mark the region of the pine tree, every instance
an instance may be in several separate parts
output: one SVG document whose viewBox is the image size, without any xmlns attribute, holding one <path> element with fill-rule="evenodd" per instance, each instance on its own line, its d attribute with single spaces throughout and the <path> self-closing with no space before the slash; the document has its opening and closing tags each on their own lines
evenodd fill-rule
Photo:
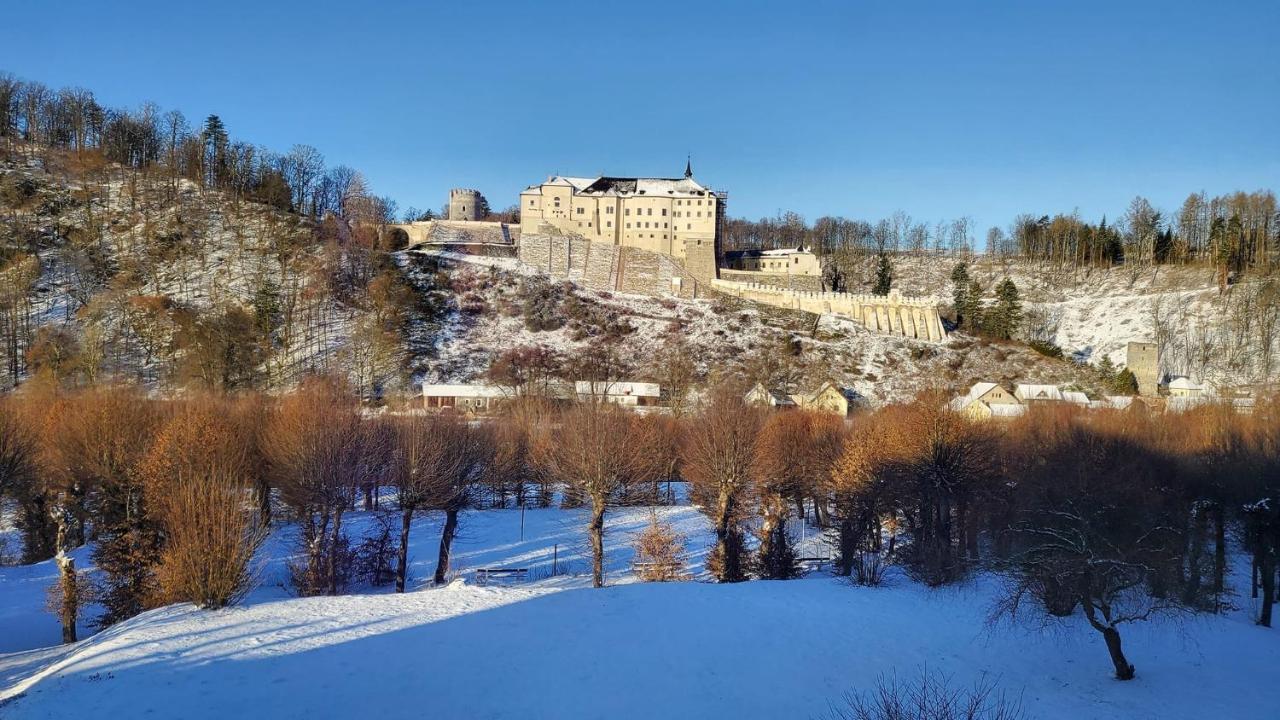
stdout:
<svg viewBox="0 0 1280 720">
<path fill-rule="evenodd" d="M 892 282 L 892 266 L 887 254 L 881 253 L 879 257 L 875 280 L 872 291 L 873 294 L 883 296 L 888 294 L 890 290 Z"/>
<path fill-rule="evenodd" d="M 1138 382 L 1135 374 L 1129 368 L 1124 368 L 1113 377 L 1112 384 L 1112 388 L 1117 394 L 1130 396 L 1138 394 L 1139 388 Z"/>
<path fill-rule="evenodd" d="M 228 174 L 228 159 L 227 154 L 229 143 L 229 138 L 224 124 L 217 115 L 211 113 L 206 120 L 201 136 L 205 149 L 205 178 L 206 186 L 213 187 L 222 185 Z"/>
<path fill-rule="evenodd" d="M 1005 339 L 1010 339 L 1018 332 L 1023 318 L 1019 295 L 1016 285 L 1007 277 L 996 286 L 997 303 L 992 324 L 992 332 L 999 337 Z"/>
<path fill-rule="evenodd" d="M 986 313 L 982 303 L 983 288 L 976 279 L 970 279 L 966 295 L 965 320 L 967 328 L 975 332 L 981 332 L 987 323 Z"/>
<path fill-rule="evenodd" d="M 967 263 L 961 262 L 954 267 L 950 277 L 953 283 L 953 302 L 956 315 L 957 327 L 962 326 L 968 317 L 970 300 L 969 294 L 970 286 L 970 278 L 967 268 Z"/>
</svg>

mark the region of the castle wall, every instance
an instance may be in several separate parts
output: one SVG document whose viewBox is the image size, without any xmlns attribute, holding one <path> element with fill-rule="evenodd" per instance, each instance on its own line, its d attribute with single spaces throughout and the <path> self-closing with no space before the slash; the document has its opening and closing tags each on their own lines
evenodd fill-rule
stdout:
<svg viewBox="0 0 1280 720">
<path fill-rule="evenodd" d="M 688 298 L 697 297 L 705 285 L 692 276 L 678 260 L 670 256 L 640 248 L 592 242 L 572 235 L 537 234 L 523 233 L 517 256 L 523 263 L 537 268 L 554 278 L 571 280 L 590 289 L 634 294 L 663 295 L 673 294 Z"/>
<path fill-rule="evenodd" d="M 870 331 L 937 342 L 945 340 L 946 336 L 935 301 L 928 298 L 913 298 L 901 296 L 895 289 L 886 296 L 786 289 L 775 286 L 719 279 L 711 283 L 715 289 L 740 298 L 784 308 L 820 314 L 825 313 L 841 315 L 859 322 Z"/>
</svg>

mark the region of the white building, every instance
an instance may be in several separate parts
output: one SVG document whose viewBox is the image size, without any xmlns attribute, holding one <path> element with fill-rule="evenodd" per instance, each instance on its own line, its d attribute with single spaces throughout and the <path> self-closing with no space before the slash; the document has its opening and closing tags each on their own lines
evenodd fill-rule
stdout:
<svg viewBox="0 0 1280 720">
<path fill-rule="evenodd" d="M 660 400 L 660 385 L 653 383 L 629 382 L 611 382 L 575 381 L 575 393 L 579 400 L 602 400 L 628 406 L 657 406 Z"/>
</svg>

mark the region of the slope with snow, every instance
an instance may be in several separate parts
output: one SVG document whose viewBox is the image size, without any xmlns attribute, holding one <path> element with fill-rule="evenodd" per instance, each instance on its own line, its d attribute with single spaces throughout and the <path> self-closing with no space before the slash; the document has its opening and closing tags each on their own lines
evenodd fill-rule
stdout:
<svg viewBox="0 0 1280 720">
<path fill-rule="evenodd" d="M 665 584 L 638 584 L 628 570 L 631 538 L 657 511 L 686 535 L 690 568 L 698 571 L 711 538 L 705 520 L 690 506 L 614 510 L 607 519 L 608 588 L 590 590 L 581 512 L 551 509 L 519 510 L 479 511 L 465 515 L 457 579 L 440 589 L 417 584 L 404 596 L 362 589 L 347 597 L 295 598 L 279 585 L 288 548 L 287 528 L 264 549 L 262 584 L 242 607 L 207 613 L 182 604 L 148 612 L 70 647 L 0 655 L 0 715 L 7 718 L 112 717 L 470 717 L 515 718 L 590 717 L 821 717 L 846 690 L 870 688 L 883 674 L 913 675 L 925 666 L 965 686 L 986 676 L 1017 697 L 1035 718 L 1266 718 L 1280 702 L 1274 671 L 1280 664 L 1280 636 L 1251 624 L 1246 612 L 1132 626 L 1125 631 L 1126 650 L 1139 669 L 1137 681 L 1115 682 L 1100 638 L 1077 617 L 1049 627 L 987 623 L 997 581 L 984 577 L 962 586 L 931 591 L 896 574 L 886 587 L 862 589 L 818 572 L 803 580 L 718 585 L 702 581 Z M 429 578 L 437 523 L 427 518 L 414 526 L 414 577 Z M 478 587 L 470 570 L 484 566 L 529 567 L 535 581 Z M 0 568 L 0 604 L 13 603 L 11 578 L 23 568 Z M 4 614 L 0 637 L 33 619 Z M 362 512 L 352 526 L 368 525 L 373 518 Z"/>
</svg>

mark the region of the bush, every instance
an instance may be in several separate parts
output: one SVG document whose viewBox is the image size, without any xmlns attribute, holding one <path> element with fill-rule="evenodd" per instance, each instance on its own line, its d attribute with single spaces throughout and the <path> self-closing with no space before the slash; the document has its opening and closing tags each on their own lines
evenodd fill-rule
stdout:
<svg viewBox="0 0 1280 720">
<path fill-rule="evenodd" d="M 643 582 L 664 582 L 684 580 L 689 577 L 684 571 L 686 556 L 684 549 L 685 537 L 678 533 L 667 523 L 660 520 L 654 512 L 648 526 L 637 537 L 633 545 L 635 552 L 632 569 Z"/>
<path fill-rule="evenodd" d="M 558 329 L 564 325 L 565 321 L 561 308 L 565 295 L 563 286 L 552 284 L 545 276 L 535 275 L 524 279 L 518 293 L 521 300 L 526 328 L 531 331 L 548 331 Z"/>
<path fill-rule="evenodd" d="M 1037 339 L 1029 342 L 1028 344 L 1031 349 L 1044 356 L 1057 359 L 1061 359 L 1065 356 L 1062 348 L 1050 341 Z"/>
<path fill-rule="evenodd" d="M 189 601 L 202 608 L 211 609 L 226 607 L 241 600 L 252 586 L 252 559 L 266 534 L 245 506 L 248 488 L 235 479 L 209 472 L 174 483 L 164 500 L 162 512 L 166 544 L 156 573 L 163 597 L 168 601 Z"/>
<path fill-rule="evenodd" d="M 354 553 L 350 547 L 349 539 L 343 532 L 336 539 L 322 528 L 312 532 L 309 525 L 304 525 L 297 539 L 298 554 L 287 562 L 291 583 L 302 597 L 342 593 L 350 583 L 354 564 Z"/>
<path fill-rule="evenodd" d="M 949 677 L 932 674 L 924 668 L 916 680 L 900 682 L 896 676 L 879 677 L 873 690 L 846 694 L 841 704 L 833 708 L 830 717 L 839 720 L 1020 720 L 1026 717 L 1019 700 L 1007 696 L 997 689 L 996 683 L 985 676 L 968 689 L 952 687 Z"/>
</svg>

